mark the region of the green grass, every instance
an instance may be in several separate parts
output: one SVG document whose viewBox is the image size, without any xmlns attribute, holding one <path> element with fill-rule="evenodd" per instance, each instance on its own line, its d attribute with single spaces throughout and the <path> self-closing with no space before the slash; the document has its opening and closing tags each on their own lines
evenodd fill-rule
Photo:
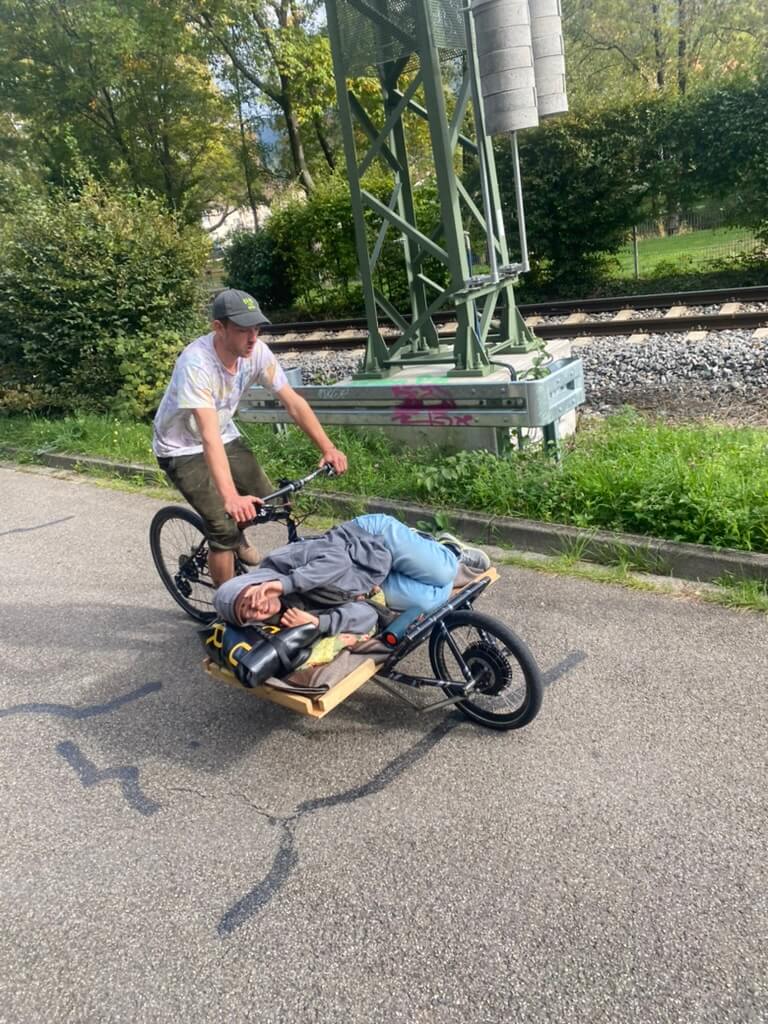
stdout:
<svg viewBox="0 0 768 1024">
<path fill-rule="evenodd" d="M 719 589 L 715 591 L 709 591 L 702 594 L 703 598 L 729 607 L 759 610 L 768 613 L 768 582 L 757 580 L 735 580 L 731 578 L 725 578 L 718 581 Z"/>
<path fill-rule="evenodd" d="M 756 244 L 754 236 L 747 228 L 735 227 L 699 230 L 660 238 L 641 239 L 638 243 L 639 267 L 641 276 L 653 273 L 659 264 L 676 263 L 690 264 L 731 257 L 752 251 Z M 614 276 L 632 276 L 634 272 L 633 246 L 629 245 L 618 253 L 619 267 Z"/>
<path fill-rule="evenodd" d="M 116 461 L 152 465 L 154 461 L 151 445 L 152 430 L 149 424 L 102 415 L 88 414 L 77 414 L 58 419 L 50 419 L 36 415 L 8 417 L 0 420 L 0 444 L 18 447 L 30 458 L 39 450 L 87 455 L 108 458 Z"/>
<path fill-rule="evenodd" d="M 619 586 L 623 588 L 691 600 L 701 601 L 729 608 L 735 608 L 768 614 L 768 584 L 760 581 L 745 581 L 721 580 L 718 585 L 695 583 L 682 580 L 665 580 L 645 576 L 623 564 L 609 565 L 598 565 L 573 560 L 567 556 L 533 556 L 525 553 L 507 552 L 500 560 L 502 564 L 510 565 L 550 575 L 567 576 L 588 580 L 592 582 Z"/>
<path fill-rule="evenodd" d="M 410 450 L 405 454 L 379 433 L 338 429 L 331 432 L 337 444 L 348 453 L 351 470 L 345 477 L 323 483 L 330 491 L 419 502 L 441 509 L 464 508 L 490 514 L 526 517 L 590 528 L 601 528 L 723 547 L 768 552 L 768 430 L 699 425 L 672 426 L 628 412 L 586 427 L 565 446 L 561 464 L 535 450 L 499 458 L 484 452 L 463 452 L 450 456 L 429 448 Z M 0 441 L 20 447 L 29 459 L 37 449 L 101 456 L 121 461 L 152 464 L 149 425 L 85 415 L 55 421 L 19 416 L 0 421 Z M 272 479 L 302 475 L 317 463 L 317 451 L 296 429 L 277 435 L 267 426 L 248 426 L 243 428 Z"/>
</svg>

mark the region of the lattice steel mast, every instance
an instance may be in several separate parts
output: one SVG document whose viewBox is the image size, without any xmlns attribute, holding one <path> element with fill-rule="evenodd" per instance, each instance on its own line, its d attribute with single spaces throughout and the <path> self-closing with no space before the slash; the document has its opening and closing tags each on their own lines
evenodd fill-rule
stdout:
<svg viewBox="0 0 768 1024">
<path fill-rule="evenodd" d="M 492 144 L 484 129 L 474 27 L 467 11 L 455 0 L 325 0 L 347 172 L 350 186 L 358 259 L 368 326 L 368 341 L 360 378 L 382 378 L 403 365 L 453 363 L 452 375 L 481 376 L 489 372 L 494 355 L 527 350 L 537 343 L 516 308 L 513 285 L 522 264 L 510 264 L 504 229 Z M 404 115 L 418 116 L 428 126 L 441 215 L 439 229 L 427 235 L 417 222 L 408 158 Z M 411 308 L 410 319 L 401 315 L 375 285 L 375 272 L 387 232 L 393 230 L 401 235 Z M 348 78 L 373 73 L 374 68 L 381 88 L 381 115 L 376 125 L 348 86 Z M 480 276 L 471 274 L 463 216 L 475 221 L 486 240 L 490 272 Z M 478 158 L 483 201 L 481 210 L 455 172 L 454 161 L 459 147 Z M 451 118 L 447 114 L 441 65 L 446 56 L 466 52 L 463 75 Z M 393 187 L 385 204 L 364 187 L 362 177 L 376 159 L 389 170 Z M 440 339 L 432 317 L 438 310 L 454 309 L 456 317 L 455 336 Z M 377 322 L 382 313 L 401 331 L 397 343 L 389 348 L 384 342 Z M 433 257 L 445 266 L 447 284 L 437 284 L 424 271 L 425 258 Z M 461 129 L 469 103 L 473 106 L 475 139 L 469 138 Z M 378 235 L 371 245 L 365 211 L 379 223 Z M 414 98 L 423 89 L 424 106 Z M 410 80 L 400 87 L 406 71 Z"/>
</svg>

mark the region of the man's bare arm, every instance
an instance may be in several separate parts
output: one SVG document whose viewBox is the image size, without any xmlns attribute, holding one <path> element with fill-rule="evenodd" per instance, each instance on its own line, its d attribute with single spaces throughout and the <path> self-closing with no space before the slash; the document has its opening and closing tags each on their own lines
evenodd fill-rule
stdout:
<svg viewBox="0 0 768 1024">
<path fill-rule="evenodd" d="M 348 469 L 348 463 L 346 455 L 335 447 L 325 432 L 316 415 L 304 398 L 299 395 L 290 385 L 286 385 L 277 392 L 278 398 L 294 421 L 306 435 L 310 438 L 323 455 L 320 464 L 330 464 L 337 473 L 342 474 Z"/>
<path fill-rule="evenodd" d="M 252 520 L 255 514 L 255 506 L 262 502 L 255 496 L 243 496 L 239 495 L 232 477 L 227 457 L 221 437 L 217 412 L 210 408 L 193 409 L 193 414 L 199 429 L 205 459 L 215 486 L 222 499 L 226 512 L 240 524 Z"/>
</svg>

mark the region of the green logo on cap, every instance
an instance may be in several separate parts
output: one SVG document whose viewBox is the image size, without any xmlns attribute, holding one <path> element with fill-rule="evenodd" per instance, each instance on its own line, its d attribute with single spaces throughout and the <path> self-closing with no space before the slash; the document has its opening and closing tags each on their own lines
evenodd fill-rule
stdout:
<svg viewBox="0 0 768 1024">
<path fill-rule="evenodd" d="M 257 304 L 253 298 L 249 296 L 244 296 L 242 300 L 247 309 L 252 310 L 257 309 Z"/>
</svg>

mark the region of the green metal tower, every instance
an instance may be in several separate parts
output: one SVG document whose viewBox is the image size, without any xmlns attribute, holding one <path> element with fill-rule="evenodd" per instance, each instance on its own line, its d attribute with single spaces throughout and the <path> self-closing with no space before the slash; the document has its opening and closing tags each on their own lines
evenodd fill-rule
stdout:
<svg viewBox="0 0 768 1024">
<path fill-rule="evenodd" d="M 358 256 L 368 327 L 368 343 L 359 378 L 384 378 L 405 366 L 453 363 L 450 376 L 483 376 L 489 372 L 494 355 L 526 351 L 537 344 L 515 305 L 513 284 L 523 264 L 510 264 L 502 217 L 492 144 L 484 129 L 473 22 L 467 9 L 453 0 L 325 0 L 347 172 L 350 185 Z M 441 213 L 439 228 L 427 235 L 417 223 L 404 120 L 406 114 L 423 120 L 428 127 Z M 400 234 L 410 295 L 411 317 L 404 317 L 375 285 L 376 266 L 388 231 Z M 380 116 L 373 120 L 349 87 L 351 77 L 377 77 L 381 94 Z M 482 200 L 479 207 L 454 170 L 456 158 L 461 149 L 478 160 Z M 482 275 L 472 274 L 465 222 L 475 221 L 485 239 L 490 270 Z M 388 170 L 392 185 L 388 203 L 382 202 L 362 185 L 363 175 L 376 159 Z M 447 58 L 463 56 L 463 71 L 450 118 L 446 110 L 444 65 Z M 433 317 L 439 311 L 454 311 L 456 327 L 453 336 L 439 336 Z M 446 285 L 437 283 L 425 273 L 425 259 L 433 257 L 446 267 Z M 388 347 L 380 333 L 379 316 L 388 318 L 400 332 L 395 344 Z M 474 140 L 460 131 L 470 102 L 473 110 Z M 365 213 L 380 227 L 371 247 Z"/>
</svg>

